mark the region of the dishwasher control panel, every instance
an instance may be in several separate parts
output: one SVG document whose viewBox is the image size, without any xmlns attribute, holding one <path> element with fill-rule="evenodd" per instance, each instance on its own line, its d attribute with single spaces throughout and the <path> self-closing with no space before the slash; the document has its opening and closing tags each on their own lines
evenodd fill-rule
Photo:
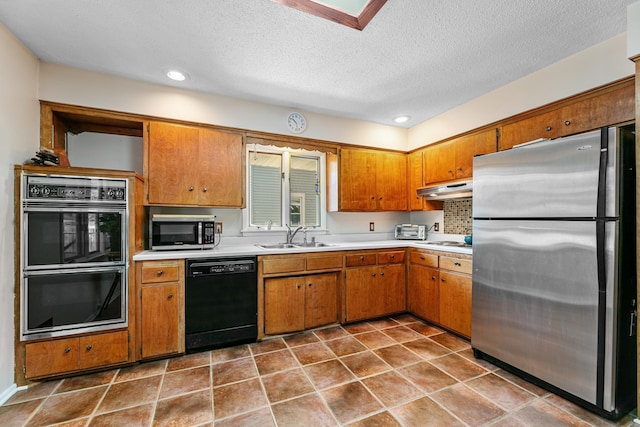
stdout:
<svg viewBox="0 0 640 427">
<path fill-rule="evenodd" d="M 256 271 L 256 259 L 230 259 L 228 260 L 203 260 L 201 261 L 193 260 L 187 264 L 188 269 L 187 276 L 192 277 L 207 275 L 232 274 L 237 273 L 248 273 Z"/>
</svg>

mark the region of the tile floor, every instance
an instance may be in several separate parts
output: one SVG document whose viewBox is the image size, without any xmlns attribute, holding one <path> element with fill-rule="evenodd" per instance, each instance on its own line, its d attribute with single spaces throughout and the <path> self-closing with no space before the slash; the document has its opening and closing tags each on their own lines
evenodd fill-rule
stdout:
<svg viewBox="0 0 640 427">
<path fill-rule="evenodd" d="M 0 426 L 211 426 L 220 427 L 243 426 L 296 426 L 310 427 L 333 426 L 515 426 L 632 426 L 633 422 L 630 414 L 616 423 L 607 421 L 490 364 L 474 359 L 469 343 L 408 315 L 344 326 L 337 326 L 268 340 L 258 343 L 205 352 L 83 376 L 41 383 L 17 393 L 0 408 Z"/>
</svg>

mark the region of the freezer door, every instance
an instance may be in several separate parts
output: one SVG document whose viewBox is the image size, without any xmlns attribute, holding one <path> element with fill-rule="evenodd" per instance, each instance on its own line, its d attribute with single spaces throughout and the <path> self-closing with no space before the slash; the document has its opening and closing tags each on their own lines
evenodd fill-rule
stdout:
<svg viewBox="0 0 640 427">
<path fill-rule="evenodd" d="M 596 217 L 601 140 L 601 130 L 591 132 L 557 140 L 540 142 L 517 148 L 474 158 L 474 185 L 473 214 L 475 218 L 545 218 Z M 608 131 L 609 141 L 607 174 L 607 216 L 617 216 L 615 208 L 615 195 L 616 177 L 615 171 L 616 157 L 616 129 L 611 127 Z"/>
<path fill-rule="evenodd" d="M 472 296 L 472 346 L 479 350 L 589 402 L 596 404 L 598 364 L 598 281 L 595 221 L 488 221 L 476 220 L 473 225 L 474 235 L 473 283 Z M 605 405 L 611 403 L 610 389 L 611 377 L 609 368 L 605 380 L 609 385 L 609 391 L 605 391 Z M 609 266 L 608 287 L 613 280 L 613 268 Z M 606 248 L 610 264 L 613 245 Z M 600 361 L 611 365 L 611 354 L 607 354 L 606 360 Z M 612 329 L 609 306 L 607 328 Z M 610 329 L 606 338 L 611 339 Z"/>
</svg>

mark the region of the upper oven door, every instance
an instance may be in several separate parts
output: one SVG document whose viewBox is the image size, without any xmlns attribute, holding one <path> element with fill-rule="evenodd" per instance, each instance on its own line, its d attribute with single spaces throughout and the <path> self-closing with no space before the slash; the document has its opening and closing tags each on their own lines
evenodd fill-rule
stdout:
<svg viewBox="0 0 640 427">
<path fill-rule="evenodd" d="M 23 213 L 24 239 L 24 270 L 35 270 L 64 267 L 120 265 L 125 263 L 127 246 L 126 225 L 126 209 L 117 207 L 33 207 L 25 208 Z"/>
</svg>

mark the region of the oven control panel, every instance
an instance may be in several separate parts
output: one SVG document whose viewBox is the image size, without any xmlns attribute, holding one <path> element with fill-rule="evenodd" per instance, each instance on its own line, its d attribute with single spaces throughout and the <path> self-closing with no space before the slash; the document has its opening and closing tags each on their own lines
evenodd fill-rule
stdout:
<svg viewBox="0 0 640 427">
<path fill-rule="evenodd" d="M 25 200 L 44 199 L 75 201 L 107 201 L 126 202 L 126 180 L 120 179 L 77 177 L 37 176 L 28 175 L 25 181 L 25 192 L 24 196 Z"/>
</svg>

